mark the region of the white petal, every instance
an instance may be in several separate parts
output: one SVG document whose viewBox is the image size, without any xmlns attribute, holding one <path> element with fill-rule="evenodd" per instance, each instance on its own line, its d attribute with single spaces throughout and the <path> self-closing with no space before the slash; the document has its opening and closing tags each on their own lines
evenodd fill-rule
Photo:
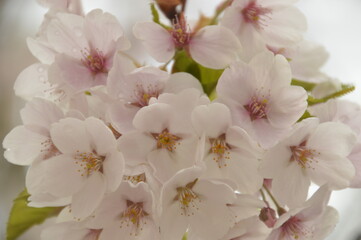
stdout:
<svg viewBox="0 0 361 240">
<path fill-rule="evenodd" d="M 51 64 L 54 60 L 56 52 L 52 49 L 51 48 L 48 43 L 28 37 L 26 40 L 27 41 L 27 45 L 33 56 L 34 56 L 41 62 L 47 64 Z"/>
<path fill-rule="evenodd" d="M 164 92 L 169 93 L 178 93 L 185 89 L 190 88 L 195 88 L 199 90 L 201 92 L 203 92 L 203 89 L 198 79 L 197 79 L 192 75 L 188 73 L 184 72 L 179 72 L 171 75 L 167 82 L 165 87 Z"/>
<path fill-rule="evenodd" d="M 118 145 L 120 150 L 123 154 L 127 164 L 133 165 L 142 163 L 146 162 L 146 158 L 149 153 L 156 148 L 156 143 L 155 139 L 151 136 L 138 131 L 134 131 L 127 133 L 122 136 L 118 139 Z"/>
<path fill-rule="evenodd" d="M 225 133 L 231 124 L 231 114 L 229 109 L 225 105 L 218 103 L 214 103 L 207 106 L 203 105 L 196 107 L 193 111 L 191 116 L 193 125 L 199 136 L 205 133 L 207 137 L 212 138 L 218 138 L 220 135 Z"/>
<path fill-rule="evenodd" d="M 355 176 L 355 169 L 353 165 L 348 158 L 333 154 L 327 153 L 322 153 L 318 156 L 315 156 L 311 163 L 311 167 L 308 171 L 308 174 L 311 176 L 311 180 L 320 186 L 324 184 L 328 183 L 331 188 L 336 189 L 340 189 L 345 188 L 349 186 L 350 182 Z"/>
<path fill-rule="evenodd" d="M 75 161 L 72 156 L 64 155 L 59 155 L 43 162 L 42 164 L 45 164 L 42 169 L 45 171 L 41 173 L 45 175 L 44 189 L 47 189 L 47 191 L 55 196 L 61 197 L 65 197 L 70 196 L 74 194 L 80 190 L 84 183 L 84 178 L 79 171 L 78 173 L 79 167 L 75 163 Z"/>
<path fill-rule="evenodd" d="M 46 91 L 50 90 L 50 84 L 48 81 L 48 73 L 47 75 L 49 65 L 37 63 L 30 66 L 24 69 L 18 76 L 15 82 L 14 86 L 15 94 L 25 99 L 25 100 L 29 100 L 37 96 L 41 97 L 46 95 Z"/>
<path fill-rule="evenodd" d="M 116 41 L 120 38 L 124 38 L 123 34 L 123 30 L 117 19 L 114 16 L 99 9 L 95 9 L 88 13 L 85 18 L 84 27 L 84 33 L 94 49 L 98 49 L 102 51 L 106 51 L 103 53 L 106 54 L 110 44 L 115 41 Z M 120 50 L 125 50 L 124 48 Z"/>
<path fill-rule="evenodd" d="M 20 165 L 24 165 L 24 166 L 32 164 L 35 159 L 40 156 L 42 147 L 43 149 L 42 143 L 48 139 L 48 137 L 42 135 L 28 129 L 23 126 L 19 126 L 14 128 L 11 132 L 7 134 L 3 141 L 3 148 L 5 148 L 4 157 L 10 162 L 14 164 Z"/>
<path fill-rule="evenodd" d="M 167 104 L 158 103 L 150 106 L 144 107 L 138 111 L 134 118 L 133 123 L 134 127 L 139 130 L 152 133 L 160 133 L 165 129 L 169 127 L 170 119 L 174 118 L 174 109 Z"/>
<path fill-rule="evenodd" d="M 276 97 L 270 102 L 268 111 L 267 112 L 267 118 L 272 125 L 272 126 L 281 128 L 288 127 L 295 123 L 304 113 L 307 107 L 307 93 L 302 87 L 292 86 L 282 88 L 277 91 L 273 92 Z"/>
<path fill-rule="evenodd" d="M 235 60 L 237 55 L 241 48 L 241 46 L 238 40 L 231 31 L 223 27 L 217 26 L 208 26 L 203 28 L 195 34 L 195 36 L 191 38 L 189 45 L 189 50 L 192 57 L 195 61 L 208 68 L 218 69 L 222 69 L 228 66 L 231 62 Z"/>
<path fill-rule="evenodd" d="M 296 162 L 292 162 L 284 169 L 283 173 L 273 178 L 272 185 L 272 192 L 274 193 L 275 197 L 281 204 L 285 204 L 291 208 L 299 206 L 307 199 L 308 189 L 310 185 L 310 181 L 304 170 Z"/>
<path fill-rule="evenodd" d="M 149 54 L 156 60 L 160 62 L 166 62 L 170 60 L 174 56 L 175 50 L 175 46 L 172 37 L 168 31 L 159 25 L 153 22 L 144 22 L 140 23 L 136 23 L 133 29 L 134 34 L 138 39 L 142 40 Z"/>
<path fill-rule="evenodd" d="M 134 130 L 133 121 L 134 117 L 138 111 L 139 109 L 138 107 L 128 104 L 122 101 L 118 101 L 111 105 L 109 109 L 109 119 L 112 125 L 119 133 L 124 134 L 130 131 Z"/>
<path fill-rule="evenodd" d="M 81 59 L 82 55 L 81 51 L 82 51 L 89 46 L 84 36 L 79 34 L 83 31 L 84 18 L 80 16 L 74 14 L 64 13 L 58 13 L 54 19 L 49 23 L 47 30 L 47 37 L 50 44 L 57 52 L 62 53 Z"/>
<path fill-rule="evenodd" d="M 58 121 L 62 118 L 64 118 L 64 115 L 61 109 L 57 105 L 52 102 L 43 99 L 37 98 L 26 104 L 26 105 L 20 112 L 21 117 L 24 125 L 31 125 L 40 126 L 48 130 L 49 130 L 51 124 Z"/>
<path fill-rule="evenodd" d="M 52 140 L 58 149 L 63 153 L 76 153 L 77 151 L 82 152 L 92 152 L 89 136 L 86 130 L 84 122 L 77 119 L 71 118 L 67 118 L 53 124 L 50 131 Z"/>
<path fill-rule="evenodd" d="M 112 192 L 116 190 L 121 182 L 123 178 L 124 168 L 124 160 L 123 156 L 120 152 L 116 151 L 115 151 L 108 154 L 107 155 L 103 163 L 103 168 L 104 176 L 107 181 L 107 186 L 109 191 Z"/>
<path fill-rule="evenodd" d="M 187 217 L 181 215 L 181 211 L 180 207 L 177 201 L 170 206 L 163 209 L 161 218 L 160 223 L 160 229 L 162 240 L 173 240 L 182 239 L 183 236 L 187 230 L 188 226 L 188 221 Z"/>
<path fill-rule="evenodd" d="M 325 153 L 330 153 L 336 154 L 340 156 L 345 156 L 349 155 L 356 142 L 356 136 L 348 126 L 340 123 L 330 122 L 321 123 L 316 129 L 310 137 L 307 142 L 307 146 L 320 152 Z"/>
<path fill-rule="evenodd" d="M 102 200 L 106 189 L 106 181 L 103 175 L 99 172 L 94 172 L 85 182 L 83 186 L 80 191 L 73 195 L 72 204 L 71 203 L 72 214 L 77 218 L 81 219 L 86 217 L 90 215 L 96 208 Z"/>
<path fill-rule="evenodd" d="M 92 142 L 92 146 L 95 150 L 97 154 L 102 156 L 106 155 L 109 151 L 114 150 L 116 147 L 116 140 L 111 130 L 104 123 L 104 122 L 96 118 L 92 117 L 85 119 L 85 121 L 86 129 L 90 136 L 91 136 Z"/>
</svg>

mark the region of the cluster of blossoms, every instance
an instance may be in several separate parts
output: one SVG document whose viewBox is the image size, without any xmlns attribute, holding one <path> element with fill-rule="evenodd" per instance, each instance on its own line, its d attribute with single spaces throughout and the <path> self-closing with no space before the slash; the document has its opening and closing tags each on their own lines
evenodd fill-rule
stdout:
<svg viewBox="0 0 361 240">
<path fill-rule="evenodd" d="M 40 61 L 25 69 L 15 82 L 15 93 L 28 101 L 20 113 L 24 124 L 14 128 L 3 141 L 6 159 L 13 164 L 29 166 L 26 177 L 26 187 L 30 195 L 28 205 L 35 208 L 56 207 L 60 209 L 56 223 L 42 231 L 41 240 L 96 240 L 128 239 L 139 240 L 228 240 L 323 240 L 333 229 L 337 221 L 337 211 L 327 205 L 332 190 L 361 186 L 361 107 L 354 103 L 330 98 L 341 92 L 345 86 L 321 73 L 320 68 L 328 57 L 322 47 L 304 40 L 302 35 L 306 28 L 304 17 L 291 0 L 226 0 L 217 10 L 213 18 L 203 18 L 193 27 L 187 21 L 184 1 L 156 1 L 152 6 L 155 21 L 137 23 L 132 31 L 156 61 L 166 64 L 160 67 L 141 66 L 126 54 L 130 44 L 115 16 L 97 9 L 85 14 L 78 0 L 40 1 L 49 8 L 38 35 L 27 40 L 30 51 Z M 167 25 L 158 22 L 155 4 L 175 11 Z M 307 196 L 312 182 L 320 187 L 312 196 Z M 214 73 L 219 74 L 209 89 Z"/>
</svg>

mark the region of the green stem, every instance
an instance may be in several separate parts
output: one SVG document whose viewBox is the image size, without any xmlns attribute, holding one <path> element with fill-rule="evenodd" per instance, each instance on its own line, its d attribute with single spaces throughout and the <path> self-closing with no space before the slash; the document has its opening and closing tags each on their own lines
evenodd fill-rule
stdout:
<svg viewBox="0 0 361 240">
<path fill-rule="evenodd" d="M 218 18 L 223 11 L 227 8 L 232 1 L 233 0 L 227 0 L 225 1 L 216 9 L 215 14 L 211 20 L 210 21 L 209 25 L 216 25 L 217 23 Z"/>
<path fill-rule="evenodd" d="M 276 199 L 275 199 L 273 195 L 267 187 L 263 184 L 263 188 L 264 188 L 271 199 L 275 205 L 277 209 L 278 215 L 280 216 L 286 212 L 286 210 L 280 206 Z"/>
</svg>

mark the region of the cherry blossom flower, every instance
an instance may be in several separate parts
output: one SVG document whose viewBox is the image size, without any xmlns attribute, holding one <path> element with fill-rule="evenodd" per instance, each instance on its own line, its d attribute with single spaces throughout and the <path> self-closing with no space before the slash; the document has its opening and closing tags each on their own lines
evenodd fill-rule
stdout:
<svg viewBox="0 0 361 240">
<path fill-rule="evenodd" d="M 302 34 L 306 28 L 306 23 L 304 15 L 295 7 L 293 5 L 295 1 L 283 0 L 279 1 L 259 0 L 234 0 L 231 6 L 227 8 L 221 21 L 221 25 L 229 29 L 236 34 L 243 46 L 247 46 L 242 53 L 244 60 L 248 61 L 256 54 L 265 50 L 269 46 L 280 48 L 292 45 L 302 40 Z"/>
<path fill-rule="evenodd" d="M 357 143 L 348 157 L 354 165 L 356 170 L 356 174 L 354 178 L 351 182 L 350 187 L 361 188 L 361 163 L 360 159 L 361 155 L 361 128 L 359 123 L 361 122 L 361 108 L 358 104 L 345 100 L 337 100 L 331 99 L 325 103 L 314 106 L 311 107 L 309 111 L 312 115 L 318 117 L 320 120 L 320 122 L 326 122 L 330 121 L 335 122 L 339 122 L 345 124 L 350 127 L 357 136 Z"/>
<path fill-rule="evenodd" d="M 133 124 L 136 130 L 124 134 L 118 141 L 120 149 L 127 160 L 127 164 L 132 165 L 145 164 L 149 163 L 155 170 L 154 174 L 161 182 L 165 182 L 179 170 L 195 165 L 196 156 L 195 155 L 198 139 L 192 128 L 191 119 L 191 113 L 196 106 L 209 103 L 209 99 L 201 94 L 197 89 L 187 89 L 177 94 L 163 93 L 156 99 L 153 98 L 154 102 L 151 101 L 149 106 L 141 108 L 137 113 L 134 118 Z"/>
<path fill-rule="evenodd" d="M 232 126 L 231 121 L 231 114 L 229 110 L 225 105 L 218 103 L 214 103 L 207 106 L 203 105 L 196 107 L 192 114 L 192 121 L 195 129 L 199 135 L 205 134 L 207 140 L 204 159 L 207 169 L 205 173 L 207 177 L 222 178 L 230 179 L 236 183 L 238 187 L 237 190 L 243 193 L 254 193 L 262 187 L 263 179 L 258 173 L 259 161 L 261 157 L 261 150 L 257 145 L 244 130 L 237 126 Z"/>
<path fill-rule="evenodd" d="M 193 60 L 206 67 L 216 69 L 220 69 L 224 68 L 236 59 L 237 54 L 240 50 L 241 46 L 239 42 L 232 32 L 225 28 L 220 26 L 207 26 L 196 32 L 191 32 L 189 27 L 186 22 L 185 18 L 182 16 L 179 19 L 175 19 L 171 29 L 167 30 L 157 23 L 151 22 L 146 22 L 138 23 L 133 27 L 134 34 L 138 39 L 142 40 L 149 54 L 156 60 L 160 62 L 167 62 L 171 60 L 177 50 L 186 50 L 192 58 Z"/>
<path fill-rule="evenodd" d="M 41 234 L 41 240 L 49 240 L 47 239 L 60 240 L 66 239 L 73 240 L 98 240 L 102 232 L 102 229 L 98 229 L 86 228 L 83 223 L 75 222 L 62 222 L 53 225 L 44 229 Z"/>
<path fill-rule="evenodd" d="M 110 121 L 116 130 L 121 133 L 124 133 L 134 129 L 132 122 L 135 115 L 142 107 L 148 106 L 151 98 L 158 98 L 159 95 L 163 93 L 178 93 L 187 88 L 195 88 L 202 92 L 202 87 L 197 79 L 191 75 L 183 72 L 172 74 L 170 75 L 164 71 L 154 67 L 143 67 L 135 70 L 126 75 L 122 74 L 117 71 L 116 74 L 110 73 L 108 87 L 109 91 L 112 91 L 118 100 L 112 103 L 109 110 L 109 115 Z"/>
<path fill-rule="evenodd" d="M 59 13 L 54 17 L 47 28 L 47 36 L 49 43 L 58 54 L 55 57 L 55 61 L 52 65 L 51 70 L 56 72 L 52 74 L 50 81 L 56 83 L 63 82 L 69 85 L 78 91 L 84 90 L 94 86 L 106 84 L 108 73 L 112 66 L 114 56 L 116 51 L 128 49 L 129 45 L 127 39 L 123 36 L 123 32 L 122 28 L 114 16 L 108 13 L 104 13 L 98 9 L 90 12 L 84 17 L 67 13 Z"/>
<path fill-rule="evenodd" d="M 328 184 L 333 189 L 340 189 L 348 187 L 355 174 L 355 168 L 347 157 L 351 151 L 356 142 L 356 137 L 350 128 L 345 125 L 340 123 L 328 122 L 319 124 L 318 118 L 310 118 L 296 124 L 290 135 L 268 151 L 265 154 L 261 167 L 261 174 L 266 178 L 272 178 L 272 190 L 281 204 L 286 204 L 291 207 L 297 206 L 305 200 L 311 181 L 319 185 Z M 286 180 L 287 184 L 284 184 Z"/>
<path fill-rule="evenodd" d="M 50 136 L 50 126 L 54 123 L 65 117 L 61 109 L 51 102 L 40 99 L 33 99 L 32 101 L 27 103 L 20 113 L 24 125 L 15 127 L 3 140 L 3 146 L 6 150 L 4 154 L 5 158 L 11 163 L 19 165 L 29 165 L 36 161 L 46 160 L 61 153 L 59 151 L 55 146 Z"/>
<path fill-rule="evenodd" d="M 183 235 L 187 230 L 199 238 L 204 239 L 215 240 L 220 238 L 225 235 L 228 230 L 234 225 L 234 219 L 226 205 L 235 201 L 235 195 L 232 189 L 227 185 L 220 182 L 199 178 L 201 174 L 201 170 L 197 168 L 191 168 L 180 171 L 165 184 L 162 193 L 162 211 L 160 228 L 162 239 L 172 240 L 181 239 Z"/>
<path fill-rule="evenodd" d="M 308 201 L 298 208 L 292 210 L 282 215 L 277 222 L 273 230 L 266 240 L 285 240 L 296 239 L 301 240 L 324 239 L 331 231 L 335 226 L 335 225 L 338 220 L 338 215 L 335 209 L 326 206 L 330 196 L 330 192 L 328 189 L 326 184 L 320 188 Z"/>
<path fill-rule="evenodd" d="M 305 111 L 307 106 L 307 93 L 303 88 L 296 86 L 291 86 L 291 73 L 289 65 L 286 59 L 280 55 L 275 56 L 269 52 L 264 52 L 254 57 L 249 64 L 238 62 L 231 65 L 230 68 L 226 69 L 220 78 L 217 87 L 218 101 L 228 106 L 231 111 L 234 124 L 244 128 L 248 134 L 264 147 L 270 147 L 276 143 L 282 136 L 302 115 Z"/>
<path fill-rule="evenodd" d="M 103 229 L 99 239 L 101 240 L 120 239 L 128 240 L 133 239 L 141 240 L 142 239 L 159 239 L 159 227 L 156 222 L 157 216 L 153 195 L 147 183 L 141 182 L 135 185 L 128 182 L 123 182 L 115 192 L 108 194 L 93 215 L 93 219 L 91 225 L 95 226 L 99 226 Z"/>
<path fill-rule="evenodd" d="M 84 121 L 72 118 L 66 118 L 52 125 L 50 130 L 52 141 L 61 154 L 42 162 L 37 175 L 34 174 L 33 178 L 27 178 L 27 181 L 38 183 L 44 191 L 59 198 L 72 196 L 71 209 L 72 213 L 76 219 L 81 219 L 90 215 L 100 203 L 105 193 L 115 191 L 118 187 L 123 178 L 124 164 L 123 156 L 116 148 L 116 141 L 110 129 L 101 121 L 93 117 L 88 118 Z"/>
</svg>

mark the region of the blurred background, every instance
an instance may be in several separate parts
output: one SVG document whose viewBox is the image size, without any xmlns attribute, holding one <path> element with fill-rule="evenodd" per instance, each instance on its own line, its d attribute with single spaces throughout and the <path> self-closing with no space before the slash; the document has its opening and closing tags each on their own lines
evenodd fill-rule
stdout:
<svg viewBox="0 0 361 240">
<path fill-rule="evenodd" d="M 297 5 L 307 17 L 309 28 L 305 38 L 323 44 L 330 54 L 330 58 L 323 68 L 325 73 L 346 83 L 355 83 L 357 90 L 344 98 L 361 103 L 361 0 L 300 0 Z M 13 85 L 17 76 L 23 69 L 36 61 L 27 49 L 25 40 L 27 36 L 34 36 L 38 29 L 46 10 L 37 4 L 35 0 L 0 0 L 0 142 L 13 127 L 20 124 L 19 111 L 24 105 L 24 101 L 14 96 Z M 131 54 L 138 57 L 144 61 L 148 59 L 144 54 L 144 49 L 132 37 L 131 29 L 136 21 L 150 20 L 149 5 L 150 0 L 83 0 L 86 12 L 94 8 L 101 8 L 116 15 L 125 30 L 127 35 L 133 43 Z M 326 240 L 361 240 L 361 190 L 353 189 L 348 189 L 333 193 L 330 205 L 334 206 L 340 213 L 340 222 L 333 233 Z M 5 227 L 12 201 L 24 187 L 24 168 L 12 165 L 3 159 L 3 151 L 0 147 L 0 239 L 5 239 Z M 196 18 L 199 13 L 211 15 L 220 0 L 188 0 L 188 19 Z M 36 227 L 19 239 L 26 240 L 39 240 L 39 227 Z"/>
</svg>

